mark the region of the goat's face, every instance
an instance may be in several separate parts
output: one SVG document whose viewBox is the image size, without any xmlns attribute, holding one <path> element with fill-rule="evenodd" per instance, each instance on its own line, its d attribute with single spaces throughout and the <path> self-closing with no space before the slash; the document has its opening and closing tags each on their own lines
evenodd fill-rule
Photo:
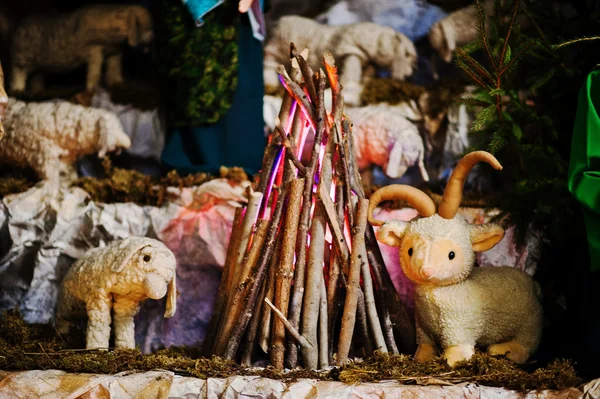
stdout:
<svg viewBox="0 0 600 399">
<path fill-rule="evenodd" d="M 475 151 L 464 156 L 456 166 L 449 180 L 437 213 L 436 206 L 431 198 L 422 191 L 408 185 L 395 185 L 384 187 L 373 193 L 370 199 L 368 214 L 369 222 L 373 225 L 382 227 L 377 234 L 378 240 L 388 245 L 400 248 L 400 263 L 407 277 L 418 284 L 450 285 L 466 279 L 470 274 L 475 262 L 474 252 L 486 251 L 496 245 L 504 237 L 504 231 L 499 225 L 491 224 L 470 225 L 464 217 L 457 214 L 462 198 L 462 190 L 466 177 L 475 164 L 483 160 L 498 170 L 503 168 L 493 155 L 484 151 Z M 393 220 L 385 223 L 373 217 L 373 211 L 380 202 L 392 199 L 403 199 L 410 203 L 422 217 L 408 222 Z"/>
<path fill-rule="evenodd" d="M 451 219 L 445 219 L 435 214 L 429 217 L 416 219 L 410 222 L 394 221 L 387 222 L 382 226 L 377 235 L 378 239 L 385 244 L 398 247 L 400 252 L 400 263 L 404 272 L 409 279 L 418 284 L 448 285 L 459 282 L 467 278 L 470 274 L 475 262 L 475 252 L 488 250 L 498 243 L 502 239 L 504 232 L 502 228 L 494 224 L 472 225 L 468 224 L 464 217 L 459 215 Z"/>
</svg>

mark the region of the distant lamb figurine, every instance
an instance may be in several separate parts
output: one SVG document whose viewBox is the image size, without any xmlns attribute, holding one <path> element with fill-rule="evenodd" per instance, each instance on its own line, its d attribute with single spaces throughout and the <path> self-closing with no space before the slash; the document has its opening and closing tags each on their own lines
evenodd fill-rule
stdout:
<svg viewBox="0 0 600 399">
<path fill-rule="evenodd" d="M 437 212 L 433 200 L 425 193 L 409 185 L 393 185 L 381 188 L 370 196 L 368 215 L 369 223 L 380 227 L 376 236 L 380 242 L 398 248 L 402 270 L 409 279 L 415 283 L 415 311 L 418 349 L 415 354 L 416 361 L 430 361 L 441 351 L 448 364 L 453 368 L 458 362 L 471 360 L 477 346 L 485 346 L 490 355 L 503 355 L 517 363 L 524 363 L 539 346 L 542 332 L 543 312 L 540 300 L 540 288 L 527 273 L 514 267 L 475 267 L 476 259 L 475 253 L 489 250 L 502 240 L 505 229 L 493 223 L 469 224 L 463 216 L 457 214 L 462 198 L 462 191 L 466 177 L 476 163 L 484 161 L 498 170 L 503 168 L 494 156 L 484 151 L 475 151 L 464 156 L 454 170 L 449 180 Z M 396 220 L 384 222 L 373 218 L 373 210 L 384 200 L 407 200 L 421 216 L 408 222 Z"/>
<path fill-rule="evenodd" d="M 429 35 L 429 40 L 432 46 L 444 61 L 449 62 L 452 60 L 452 54 L 457 47 L 468 44 L 476 40 L 478 35 L 477 9 L 475 5 L 471 5 L 453 12 L 449 15 L 436 23 L 430 28 Z M 483 3 L 485 14 L 488 15 L 493 11 L 494 5 L 494 0 L 488 0 Z"/>
<path fill-rule="evenodd" d="M 288 63 L 290 59 L 289 54 L 290 42 L 293 42 L 298 50 L 310 49 L 308 63 L 316 70 L 321 64 L 321 57 L 328 51 L 340 62 L 341 68 L 340 82 L 344 88 L 344 99 L 346 104 L 359 106 L 362 87 L 363 70 L 369 63 L 391 70 L 393 78 L 402 80 L 414 73 L 417 57 L 415 46 L 409 38 L 391 28 L 367 22 L 338 26 L 329 26 L 320 24 L 310 19 L 297 16 L 286 16 L 281 18 L 271 34 L 265 47 L 264 76 L 266 86 L 276 86 L 280 84 L 276 70 L 278 65 Z"/>
<path fill-rule="evenodd" d="M 9 98 L 4 123 L 6 134 L 0 145 L 0 162 L 20 168 L 32 168 L 40 178 L 57 183 L 61 173 L 71 177 L 76 175 L 75 164 L 78 157 L 95 153 L 102 158 L 109 152 L 130 147 L 131 143 L 129 136 L 125 133 L 117 116 L 104 110 L 75 105 L 65 101 L 52 101 L 37 103 L 27 103 Z"/>
<path fill-rule="evenodd" d="M 139 310 L 140 304 L 148 298 L 160 299 L 167 295 L 166 310 L 164 316 L 170 318 L 176 313 L 176 259 L 172 252 L 161 242 L 155 239 L 140 237 L 131 237 L 123 240 L 116 241 L 103 248 L 91 249 L 70 268 L 63 280 L 57 304 L 56 325 L 59 332 L 66 335 L 69 331 L 71 318 L 83 316 L 87 313 L 88 318 L 86 340 L 87 349 L 108 348 L 110 336 L 111 310 L 114 314 L 112 318 L 115 337 L 115 347 L 120 348 L 135 348 L 134 325 L 134 317 Z"/>
<path fill-rule="evenodd" d="M 403 116 L 398 113 L 394 107 L 386 104 L 381 104 L 357 108 L 346 108 L 345 113 L 351 121 L 358 169 L 364 170 L 373 165 L 378 165 L 388 177 L 396 179 L 402 177 L 410 166 L 418 166 L 424 180 L 428 181 L 429 177 L 424 164 L 424 144 L 417 127 Z"/>
<path fill-rule="evenodd" d="M 83 7 L 67 15 L 55 16 L 32 16 L 23 21 L 17 28 L 12 37 L 12 63 L 11 94 L 25 91 L 28 75 L 37 72 L 60 71 L 71 71 L 87 63 L 86 91 L 92 91 L 99 85 L 104 61 L 106 58 L 106 82 L 109 86 L 122 82 L 121 55 L 122 45 L 126 43 L 131 46 L 148 44 L 153 40 L 152 19 L 148 10 L 142 6 L 132 5 L 111 5 L 98 4 Z"/>
</svg>

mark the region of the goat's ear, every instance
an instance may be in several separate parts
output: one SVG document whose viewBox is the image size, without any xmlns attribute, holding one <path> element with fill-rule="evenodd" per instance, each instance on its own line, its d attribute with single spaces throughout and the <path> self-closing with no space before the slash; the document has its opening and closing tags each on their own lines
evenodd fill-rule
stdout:
<svg viewBox="0 0 600 399">
<path fill-rule="evenodd" d="M 378 230 L 377 235 L 377 239 L 381 242 L 387 245 L 396 247 L 400 246 L 408 225 L 408 223 L 403 221 L 392 220 L 392 221 L 387 222 Z"/>
<path fill-rule="evenodd" d="M 504 238 L 504 229 L 498 225 L 491 223 L 485 223 L 487 224 L 471 225 L 470 236 L 474 252 L 481 252 L 486 251 L 492 248 Z"/>
</svg>

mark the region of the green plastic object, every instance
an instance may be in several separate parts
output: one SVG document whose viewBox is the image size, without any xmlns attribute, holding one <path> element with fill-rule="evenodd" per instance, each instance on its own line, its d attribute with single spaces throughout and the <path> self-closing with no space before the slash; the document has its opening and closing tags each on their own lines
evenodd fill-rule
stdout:
<svg viewBox="0 0 600 399">
<path fill-rule="evenodd" d="M 585 83 L 580 91 L 572 141 L 568 183 L 569 190 L 583 207 L 591 264 L 591 270 L 596 271 L 600 270 L 600 70 L 594 70 L 589 74 Z"/>
</svg>

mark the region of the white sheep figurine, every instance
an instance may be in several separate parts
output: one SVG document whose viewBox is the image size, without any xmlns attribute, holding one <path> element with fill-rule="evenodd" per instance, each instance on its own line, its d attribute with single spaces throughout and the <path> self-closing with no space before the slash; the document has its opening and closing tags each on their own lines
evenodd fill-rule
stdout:
<svg viewBox="0 0 600 399">
<path fill-rule="evenodd" d="M 476 346 L 487 346 L 487 352 L 492 355 L 503 355 L 518 363 L 524 363 L 537 348 L 540 342 L 543 318 L 539 287 L 527 273 L 513 267 L 475 267 L 475 252 L 485 251 L 496 245 L 504 237 L 504 230 L 499 226 L 491 223 L 476 225 L 469 225 L 465 218 L 457 214 L 461 201 L 464 182 L 470 170 L 478 161 L 485 161 L 498 170 L 503 168 L 493 155 L 483 151 L 477 151 L 468 154 L 459 162 L 452 174 L 437 213 L 434 202 L 422 191 L 408 185 L 391 185 L 378 190 L 371 196 L 369 206 L 369 223 L 381 227 L 377 233 L 378 240 L 385 244 L 399 248 L 401 267 L 406 276 L 415 283 L 415 307 L 418 348 L 415 355 L 416 361 L 428 361 L 438 354 L 437 348 L 441 348 L 448 364 L 453 367 L 460 361 L 469 360 L 473 354 Z M 384 222 L 373 218 L 373 211 L 380 202 L 391 199 L 404 199 L 414 206 L 422 217 L 407 222 L 395 220 Z"/>
<path fill-rule="evenodd" d="M 414 73 L 417 60 L 416 48 L 409 38 L 391 28 L 367 22 L 338 26 L 328 26 L 300 16 L 286 16 L 281 18 L 270 35 L 264 51 L 264 78 L 266 87 L 279 85 L 279 78 L 276 70 L 279 65 L 290 63 L 289 48 L 292 41 L 298 49 L 311 48 L 307 62 L 316 70 L 321 64 L 319 57 L 329 51 L 335 59 L 340 61 L 341 67 L 340 81 L 344 89 L 344 99 L 346 104 L 359 106 L 362 87 L 363 70 L 369 63 L 391 70 L 393 78 L 402 80 Z"/>
<path fill-rule="evenodd" d="M 71 266 L 63 280 L 58 300 L 55 320 L 58 331 L 62 334 L 69 333 L 71 319 L 87 315 L 86 349 L 107 349 L 109 345 L 112 309 L 115 341 L 116 348 L 135 348 L 134 327 L 134 317 L 140 308 L 140 304 L 148 298 L 160 299 L 167 295 L 166 310 L 163 317 L 171 318 L 176 312 L 176 259 L 172 252 L 161 242 L 155 239 L 140 237 L 132 237 L 116 241 L 103 248 L 92 249 Z"/>
<path fill-rule="evenodd" d="M 429 178 L 424 163 L 424 144 L 417 127 L 403 116 L 392 106 L 385 104 L 380 104 L 357 108 L 346 108 L 345 113 L 352 122 L 353 141 L 359 170 L 364 170 L 373 165 L 379 165 L 389 178 L 399 178 L 403 176 L 409 167 L 417 165 L 424 180 L 428 182 Z"/>
<path fill-rule="evenodd" d="M 75 162 L 79 156 L 97 153 L 99 157 L 104 157 L 109 152 L 130 147 L 131 143 L 129 136 L 125 133 L 119 120 L 115 114 L 104 110 L 77 105 L 64 101 L 52 101 L 37 103 L 26 103 L 10 97 L 4 120 L 6 135 L 0 146 L 0 162 L 22 168 L 32 168 L 41 179 L 58 182 L 61 174 L 71 178 L 76 175 Z"/>
<path fill-rule="evenodd" d="M 121 54 L 124 43 L 134 46 L 149 44 L 153 38 L 152 18 L 148 10 L 142 6 L 128 5 L 95 4 L 83 7 L 69 14 L 58 16 L 32 16 L 21 22 L 12 36 L 12 56 L 11 95 L 25 91 L 28 76 L 34 72 L 55 71 L 68 72 L 87 64 L 86 91 L 92 91 L 98 87 L 101 78 L 103 63 L 106 58 L 106 82 L 109 86 L 123 82 L 121 65 L 122 59 Z M 39 75 L 36 82 L 41 90 L 43 83 Z"/>
</svg>

